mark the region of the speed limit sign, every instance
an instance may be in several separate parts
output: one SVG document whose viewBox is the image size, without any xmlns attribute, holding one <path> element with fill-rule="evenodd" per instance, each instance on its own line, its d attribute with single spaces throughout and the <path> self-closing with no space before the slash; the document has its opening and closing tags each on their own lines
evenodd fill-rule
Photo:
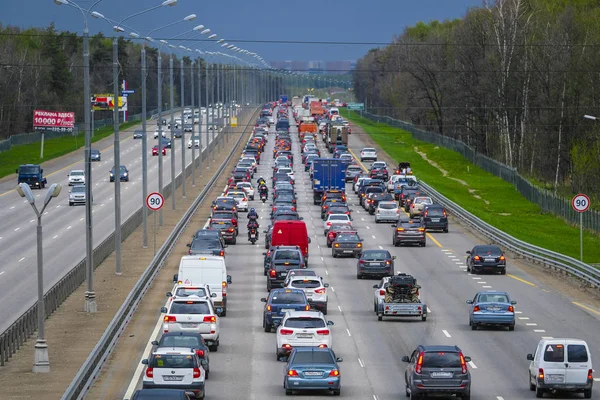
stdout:
<svg viewBox="0 0 600 400">
<path fill-rule="evenodd" d="M 160 210 L 163 206 L 164 202 L 164 198 L 161 194 L 157 192 L 153 192 L 148 195 L 146 199 L 146 204 L 148 208 L 154 211 Z"/>
<path fill-rule="evenodd" d="M 588 196 L 584 194 L 579 194 L 572 198 L 572 206 L 575 211 L 582 213 L 588 210 L 588 209 L 590 205 L 590 200 Z"/>
</svg>

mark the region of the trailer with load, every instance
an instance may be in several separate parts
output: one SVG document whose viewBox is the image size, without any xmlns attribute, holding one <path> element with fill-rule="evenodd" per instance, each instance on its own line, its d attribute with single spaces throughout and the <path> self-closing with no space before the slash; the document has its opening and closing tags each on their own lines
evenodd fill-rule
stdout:
<svg viewBox="0 0 600 400">
<path fill-rule="evenodd" d="M 419 293 L 420 286 L 417 284 L 417 280 L 413 276 L 402 273 L 390 277 L 384 287 L 385 293 L 383 300 L 378 303 L 377 310 L 378 321 L 382 321 L 384 317 L 412 317 L 421 318 L 422 321 L 426 321 L 427 315 L 427 306 L 421 301 Z"/>
</svg>

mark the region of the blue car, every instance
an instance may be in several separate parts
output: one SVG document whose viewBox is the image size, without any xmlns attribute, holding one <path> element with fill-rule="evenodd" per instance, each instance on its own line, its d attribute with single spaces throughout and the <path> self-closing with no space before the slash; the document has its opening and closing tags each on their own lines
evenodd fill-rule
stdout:
<svg viewBox="0 0 600 400">
<path fill-rule="evenodd" d="M 294 391 L 317 390 L 326 390 L 336 395 L 340 395 L 341 391 L 341 376 L 338 364 L 344 360 L 336 356 L 331 348 L 307 347 L 299 347 L 293 349 L 288 359 L 285 369 L 284 386 L 286 395 L 293 395 Z"/>
<path fill-rule="evenodd" d="M 125 165 L 121 165 L 120 168 L 120 174 L 119 172 L 120 177 L 120 181 L 130 182 L 129 181 L 129 172 Z M 114 182 L 115 180 L 115 168 L 113 165 L 113 167 L 110 171 L 110 179 L 109 177 L 110 182 Z"/>
<path fill-rule="evenodd" d="M 284 315 L 288 311 L 310 311 L 310 306 L 303 290 L 299 289 L 272 289 L 268 298 L 261 298 L 261 301 L 266 303 L 263 312 L 263 327 L 265 332 L 269 332 L 273 329 L 280 325 Z"/>
<path fill-rule="evenodd" d="M 478 292 L 472 300 L 467 300 L 466 303 L 469 304 L 469 324 L 472 330 L 476 330 L 481 325 L 508 326 L 509 331 L 513 331 L 515 327 L 515 314 L 514 305 L 518 303 L 510 299 L 508 293 L 504 292 Z"/>
</svg>

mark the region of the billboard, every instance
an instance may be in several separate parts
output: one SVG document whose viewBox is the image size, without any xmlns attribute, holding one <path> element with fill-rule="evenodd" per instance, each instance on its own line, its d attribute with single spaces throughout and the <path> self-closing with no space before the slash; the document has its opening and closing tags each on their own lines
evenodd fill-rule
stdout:
<svg viewBox="0 0 600 400">
<path fill-rule="evenodd" d="M 114 94 L 94 94 L 91 99 L 92 110 L 96 111 L 113 110 L 114 108 Z M 119 111 L 127 111 L 127 97 L 118 97 L 118 103 Z"/>
<path fill-rule="evenodd" d="M 43 110 L 34 110 L 33 121 L 33 126 L 36 131 L 48 131 L 69 132 L 73 132 L 75 119 L 75 112 L 69 112 L 51 111 Z"/>
</svg>

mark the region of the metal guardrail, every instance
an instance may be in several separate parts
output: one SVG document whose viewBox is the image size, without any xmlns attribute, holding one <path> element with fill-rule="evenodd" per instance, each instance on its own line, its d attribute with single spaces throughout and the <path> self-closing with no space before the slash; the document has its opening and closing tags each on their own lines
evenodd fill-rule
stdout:
<svg viewBox="0 0 600 400">
<path fill-rule="evenodd" d="M 5 331 L 0 334 L 0 366 L 4 366 L 7 361 L 19 350 L 24 343 L 37 329 L 37 301 L 20 316 Z M 86 260 L 84 258 L 53 285 L 44 295 L 45 303 L 45 314 L 47 318 L 76 290 L 86 281 Z M 93 268 L 96 269 L 115 249 L 114 231 L 93 250 Z M 122 224 L 122 242 L 142 224 L 142 209 L 141 207 Z M 167 199 L 171 194 L 172 182 L 163 187 L 163 194 Z M 183 175 L 179 173 L 174 181 L 177 189 L 182 183 Z M 186 177 L 192 174 L 192 163 L 186 169 Z M 202 153 L 203 162 L 208 154 L 205 148 Z M 217 140 L 210 144 L 212 150 L 217 147 Z M 220 140 L 225 140 L 223 135 Z"/>
<path fill-rule="evenodd" d="M 208 183 L 178 223 L 133 288 L 86 360 L 61 398 L 61 400 L 71 400 L 83 398 L 115 346 L 121 334 L 126 328 L 142 299 L 170 254 L 176 243 L 190 222 L 191 218 L 212 188 L 230 160 L 236 153 L 238 144 L 245 138 L 242 133 L 232 151 L 224 162 L 211 178 Z M 253 122 L 258 110 L 256 109 L 245 128 L 244 133 Z"/>
<path fill-rule="evenodd" d="M 422 181 L 418 183 L 432 199 L 446 208 L 454 216 L 458 218 L 470 227 L 481 233 L 497 244 L 524 258 L 552 267 L 582 279 L 593 287 L 600 288 L 600 271 L 592 266 L 569 256 L 565 255 L 543 248 L 531 244 L 520 240 L 506 233 L 487 223 L 444 196 Z"/>
</svg>

